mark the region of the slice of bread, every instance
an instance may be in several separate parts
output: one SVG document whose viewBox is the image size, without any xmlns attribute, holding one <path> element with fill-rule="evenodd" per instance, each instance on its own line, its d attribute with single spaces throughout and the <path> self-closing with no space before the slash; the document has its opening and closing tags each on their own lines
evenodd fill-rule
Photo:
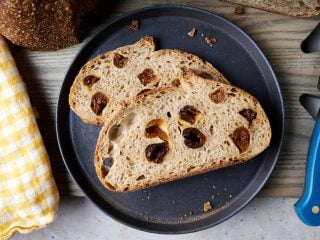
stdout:
<svg viewBox="0 0 320 240">
<path fill-rule="evenodd" d="M 179 81 L 180 86 L 155 89 L 137 97 L 131 104 L 124 106 L 110 119 L 106 123 L 102 129 L 97 143 L 94 161 L 96 172 L 100 180 L 107 189 L 120 192 L 127 191 L 133 191 L 166 182 L 224 167 L 247 161 L 263 151 L 269 144 L 271 137 L 271 129 L 267 116 L 258 101 L 248 93 L 236 87 L 215 81 L 207 81 L 188 71 Z"/>
<path fill-rule="evenodd" d="M 93 59 L 83 66 L 76 78 L 71 88 L 69 98 L 69 103 L 72 109 L 85 123 L 102 125 L 108 117 L 110 117 L 119 103 L 128 101 L 140 93 L 156 87 L 169 86 L 181 75 L 184 69 L 190 69 L 196 72 L 196 73 L 209 79 L 214 79 L 225 83 L 229 83 L 211 64 L 191 54 L 177 50 L 161 50 L 155 51 L 155 43 L 153 37 L 147 36 L 137 42 L 100 55 Z"/>
<path fill-rule="evenodd" d="M 244 5 L 264 10 L 281 14 L 290 16 L 307 17 L 315 16 L 320 14 L 320 0 L 226 0 L 226 1 Z"/>
</svg>

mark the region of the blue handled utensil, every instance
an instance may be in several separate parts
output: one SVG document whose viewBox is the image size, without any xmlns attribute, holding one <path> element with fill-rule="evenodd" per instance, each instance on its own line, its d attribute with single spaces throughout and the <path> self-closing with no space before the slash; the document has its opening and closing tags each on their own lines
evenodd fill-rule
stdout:
<svg viewBox="0 0 320 240">
<path fill-rule="evenodd" d="M 299 99 L 301 104 L 313 118 L 316 121 L 315 124 L 310 143 L 308 154 L 306 171 L 305 176 L 305 185 L 303 194 L 294 207 L 296 213 L 301 220 L 301 221 L 310 226 L 320 226 L 320 110 L 320 96 L 318 96 L 307 94 L 302 94 Z M 301 48 L 305 53 L 316 52 L 320 51 L 320 23 L 317 26 L 301 44 Z M 319 78 L 317 87 L 320 91 L 320 78 Z"/>
<path fill-rule="evenodd" d="M 300 102 L 301 104 L 315 120 L 315 126 L 312 135 L 308 153 L 306 172 L 305 181 L 305 185 L 304 192 L 294 207 L 296 213 L 301 220 L 301 221 L 310 226 L 320 226 L 320 111 L 319 113 L 320 105 L 320 96 L 318 96 L 307 94 L 303 94 L 300 98 Z M 318 88 L 320 87 L 318 83 Z"/>
</svg>

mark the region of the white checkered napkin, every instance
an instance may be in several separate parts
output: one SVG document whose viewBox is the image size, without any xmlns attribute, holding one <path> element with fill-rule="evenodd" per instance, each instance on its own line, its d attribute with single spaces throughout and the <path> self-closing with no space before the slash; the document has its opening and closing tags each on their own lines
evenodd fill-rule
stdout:
<svg viewBox="0 0 320 240">
<path fill-rule="evenodd" d="M 18 231 L 22 233 L 26 233 L 44 226 L 50 223 L 53 219 L 57 210 L 59 198 L 58 192 L 52 175 L 49 161 L 33 112 L 24 84 L 19 74 L 14 61 L 3 38 L 0 35 L 0 239 L 7 239 L 14 233 Z"/>
</svg>

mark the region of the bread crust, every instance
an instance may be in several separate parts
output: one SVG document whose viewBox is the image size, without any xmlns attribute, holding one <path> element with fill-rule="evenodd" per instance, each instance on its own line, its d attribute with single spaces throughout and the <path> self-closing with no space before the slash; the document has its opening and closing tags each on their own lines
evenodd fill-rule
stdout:
<svg viewBox="0 0 320 240">
<path fill-rule="evenodd" d="M 78 31 L 79 29 L 79 22 L 78 20 L 79 14 L 85 14 L 84 7 L 89 6 L 88 10 L 92 10 L 95 4 L 95 0 L 86 0 L 82 1 L 78 0 L 64 0 L 48 1 L 50 0 L 38 1 L 34 0 L 26 1 L 21 0 L 15 1 L 0 0 L 0 33 L 15 44 L 35 50 L 55 50 L 73 45 L 79 43 Z"/>
</svg>

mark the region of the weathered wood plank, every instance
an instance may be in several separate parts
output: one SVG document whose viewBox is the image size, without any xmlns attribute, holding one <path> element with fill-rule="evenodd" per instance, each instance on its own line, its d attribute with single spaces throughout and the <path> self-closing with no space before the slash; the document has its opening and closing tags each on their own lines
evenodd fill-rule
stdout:
<svg viewBox="0 0 320 240">
<path fill-rule="evenodd" d="M 250 8 L 246 8 L 244 15 L 237 15 L 233 13 L 235 5 L 219 1 L 193 0 L 178 0 L 176 1 L 162 1 L 162 3 L 170 3 L 194 6 L 208 10 L 223 16 L 235 23 L 242 28 L 254 39 L 265 54 L 276 72 L 283 94 L 286 112 L 286 121 L 285 140 L 279 161 L 273 174 L 261 193 L 260 196 L 276 196 L 280 197 L 299 196 L 303 188 L 305 163 L 309 140 L 313 126 L 313 122 L 311 118 L 299 104 L 298 99 L 302 93 L 317 93 L 316 85 L 320 70 L 320 54 L 305 54 L 300 51 L 300 45 L 302 41 L 314 27 L 318 24 L 319 18 L 301 19 L 277 15 Z M 59 91 L 66 72 L 70 64 L 82 45 L 82 44 L 55 52 L 35 52 L 11 46 L 15 58 L 22 76 L 27 84 L 32 103 L 38 110 L 40 114 L 39 125 L 51 159 L 52 168 L 61 193 L 82 196 L 83 194 L 69 176 L 63 164 L 58 150 L 55 133 L 55 113 Z M 156 0 L 139 1 L 135 0 L 120 1 L 112 8 L 106 20 L 128 11 L 139 8 L 158 4 Z"/>
</svg>

